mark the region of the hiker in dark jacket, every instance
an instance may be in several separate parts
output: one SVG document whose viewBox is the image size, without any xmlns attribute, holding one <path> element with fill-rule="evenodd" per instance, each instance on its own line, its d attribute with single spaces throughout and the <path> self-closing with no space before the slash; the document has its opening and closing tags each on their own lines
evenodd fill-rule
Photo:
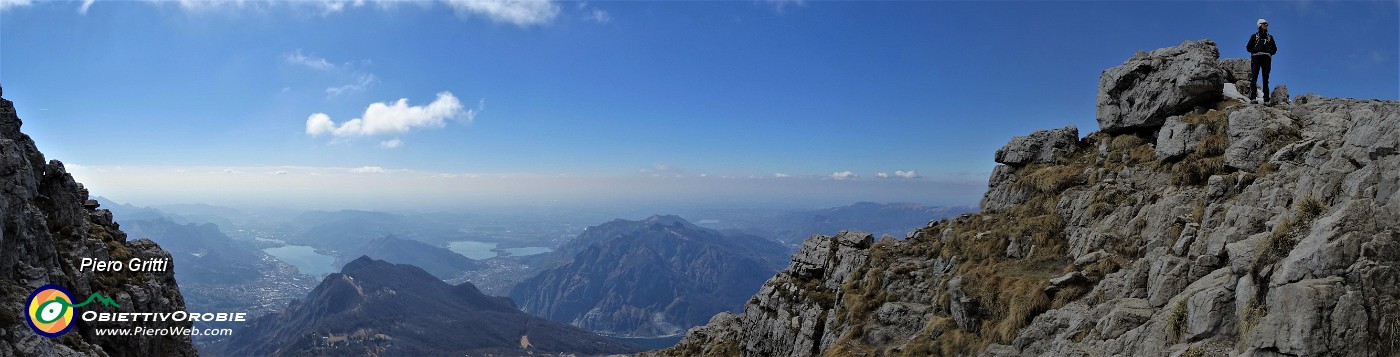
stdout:
<svg viewBox="0 0 1400 357">
<path fill-rule="evenodd" d="M 1251 55 L 1251 71 L 1250 75 L 1251 87 L 1249 96 L 1252 101 L 1255 97 L 1257 90 L 1257 82 L 1261 69 L 1263 76 L 1263 101 L 1268 103 L 1270 94 L 1269 80 L 1272 56 L 1277 52 L 1277 47 L 1273 37 L 1268 32 L 1268 22 L 1264 19 L 1258 19 L 1257 24 L 1257 31 L 1250 38 L 1246 48 Z"/>
</svg>

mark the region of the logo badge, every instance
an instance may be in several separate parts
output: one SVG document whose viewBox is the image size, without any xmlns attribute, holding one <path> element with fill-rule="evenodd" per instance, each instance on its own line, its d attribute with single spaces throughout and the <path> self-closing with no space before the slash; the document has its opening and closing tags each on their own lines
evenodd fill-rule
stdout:
<svg viewBox="0 0 1400 357">
<path fill-rule="evenodd" d="M 35 289 L 28 300 L 27 311 L 27 321 L 32 330 L 40 335 L 51 338 L 61 336 L 73 328 L 75 311 L 71 292 L 60 286 L 49 284 Z"/>
</svg>

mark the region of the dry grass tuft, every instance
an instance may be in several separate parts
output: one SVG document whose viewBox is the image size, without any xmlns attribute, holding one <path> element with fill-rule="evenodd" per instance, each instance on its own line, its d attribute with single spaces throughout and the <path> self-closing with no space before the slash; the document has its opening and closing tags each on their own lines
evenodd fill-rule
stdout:
<svg viewBox="0 0 1400 357">
<path fill-rule="evenodd" d="M 1041 193 L 1053 193 L 1060 192 L 1068 188 L 1086 183 L 1084 167 L 1079 165 L 1069 165 L 1067 166 L 1029 166 L 1022 172 L 1027 172 L 1017 184 L 1031 188 Z"/>
<path fill-rule="evenodd" d="M 1187 312 L 1186 299 L 1183 299 L 1178 302 L 1169 316 L 1167 322 L 1168 323 L 1167 330 L 1169 335 L 1168 338 L 1175 343 L 1181 342 L 1182 333 L 1185 328 L 1187 316 Z"/>
</svg>

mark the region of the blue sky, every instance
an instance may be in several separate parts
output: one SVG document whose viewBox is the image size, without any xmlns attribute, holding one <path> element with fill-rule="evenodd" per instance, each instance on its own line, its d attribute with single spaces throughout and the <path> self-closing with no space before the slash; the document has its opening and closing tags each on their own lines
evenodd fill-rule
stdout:
<svg viewBox="0 0 1400 357">
<path fill-rule="evenodd" d="M 692 1 L 505 2 L 492 0 L 403 2 L 310 1 L 284 2 L 39 2 L 0 0 L 0 81 L 38 145 L 51 158 L 63 160 L 94 193 L 139 203 L 191 202 L 363 207 L 473 202 L 750 200 L 826 204 L 863 200 L 975 205 L 992 167 L 992 153 L 1014 135 L 1069 125 L 1095 131 L 1094 99 L 1099 73 L 1139 51 L 1171 46 L 1189 39 L 1214 38 L 1224 57 L 1240 57 L 1256 18 L 1268 18 L 1279 44 L 1272 83 L 1288 85 L 1292 93 L 1397 100 L 1400 35 L 1398 2 L 1020 2 Z"/>
</svg>

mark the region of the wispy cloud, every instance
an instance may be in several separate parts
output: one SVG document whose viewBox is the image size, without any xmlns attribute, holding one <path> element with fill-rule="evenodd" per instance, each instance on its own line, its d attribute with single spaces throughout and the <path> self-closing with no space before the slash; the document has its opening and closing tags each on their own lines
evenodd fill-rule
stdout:
<svg viewBox="0 0 1400 357">
<path fill-rule="evenodd" d="M 785 12 L 790 7 L 806 7 L 806 0 L 760 0 L 760 2 L 772 7 L 774 11 L 780 14 Z"/>
<path fill-rule="evenodd" d="M 376 4 L 375 8 L 383 11 L 404 3 L 416 3 L 426 8 L 434 8 L 433 4 L 440 2 L 448 9 L 456 13 L 461 19 L 484 18 L 495 22 L 511 24 L 523 28 L 547 24 L 561 15 L 562 10 L 554 0 L 369 0 L 172 0 L 148 0 L 147 3 L 157 6 L 175 5 L 184 11 L 192 13 L 206 13 L 215 11 L 252 9 L 256 11 L 263 11 L 275 8 L 291 8 L 301 10 L 309 8 L 316 9 L 320 16 L 329 16 L 342 13 L 349 9 L 363 7 L 371 3 Z M 602 10 L 584 12 L 585 17 L 590 20 L 604 22 L 611 20 L 611 16 Z M 33 0 L 0 0 L 0 10 L 16 7 L 30 5 Z M 82 6 L 79 13 L 85 13 L 87 6 Z M 85 4 L 95 0 L 84 0 Z"/>
<path fill-rule="evenodd" d="M 283 55 L 283 59 L 288 63 L 295 65 L 302 66 L 315 70 L 326 71 L 336 70 L 338 66 L 329 62 L 326 59 L 314 56 L 303 54 L 301 48 L 294 51 Z"/>
<path fill-rule="evenodd" d="M 337 124 L 326 113 L 314 113 L 307 118 L 305 130 L 306 134 L 312 137 L 328 135 L 338 139 L 403 134 L 413 130 L 444 127 L 448 120 L 456 119 L 471 123 L 484 103 L 484 99 L 476 109 L 466 109 L 452 93 L 444 91 L 438 94 L 435 100 L 425 105 L 413 106 L 408 104 L 408 98 L 402 98 L 392 103 L 377 102 L 369 105 L 362 116 Z M 398 148 L 403 142 L 397 138 L 380 143 L 383 148 Z"/>
<path fill-rule="evenodd" d="M 327 15 L 343 11 L 347 6 L 356 7 L 362 6 L 367 2 L 364 0 L 322 0 L 314 2 L 322 8 L 322 15 Z"/>
<path fill-rule="evenodd" d="M 610 23 L 612 19 L 611 15 L 607 12 L 603 10 L 594 8 L 585 15 L 584 19 L 602 24 Z"/>
<path fill-rule="evenodd" d="M 792 177 L 788 174 L 779 172 L 780 173 L 776 173 L 772 176 L 775 178 L 787 178 Z"/>
<path fill-rule="evenodd" d="M 521 27 L 526 27 L 545 24 L 550 22 L 560 13 L 560 9 L 553 1 L 543 0 L 445 0 L 447 4 L 460 15 L 465 16 L 473 15 L 482 16 L 497 22 L 508 23 Z"/>
<path fill-rule="evenodd" d="M 381 141 L 379 145 L 383 148 L 389 149 L 393 149 L 398 148 L 402 146 L 402 142 L 398 137 L 393 139 L 384 141 Z"/>
<path fill-rule="evenodd" d="M 830 178 L 836 180 L 846 180 L 858 178 L 859 175 L 851 171 L 848 170 L 846 171 L 835 172 L 828 176 Z"/>
<path fill-rule="evenodd" d="M 384 168 L 376 166 L 364 166 L 362 167 L 354 168 L 348 171 L 352 173 L 367 174 L 375 174 L 388 172 Z"/>
<path fill-rule="evenodd" d="M 329 97 L 335 97 L 345 93 L 366 91 L 365 90 L 370 86 L 378 81 L 378 78 L 372 74 L 359 74 L 355 82 L 339 86 L 326 88 L 325 91 Z"/>
<path fill-rule="evenodd" d="M 295 66 L 307 68 L 315 71 L 327 73 L 334 77 L 350 80 L 350 83 L 324 88 L 328 98 L 333 98 L 345 94 L 365 91 L 371 86 L 379 81 L 378 77 L 372 73 L 367 72 L 357 68 L 352 63 L 336 64 L 324 58 L 303 53 L 301 49 L 282 55 L 283 60 L 287 63 Z"/>
<path fill-rule="evenodd" d="M 86 15 L 88 11 L 95 1 L 96 0 L 83 0 L 78 10 L 78 14 Z"/>
<path fill-rule="evenodd" d="M 0 11 L 2 11 L 13 8 L 28 6 L 32 4 L 32 0 L 0 0 Z"/>
<path fill-rule="evenodd" d="M 896 170 L 895 175 L 901 178 L 910 179 L 918 178 L 919 177 L 916 171 L 910 170 L 906 171 L 902 170 Z"/>
<path fill-rule="evenodd" d="M 655 163 L 651 167 L 640 169 L 639 173 L 656 177 L 685 177 L 685 170 L 669 164 L 661 163 Z"/>
</svg>

